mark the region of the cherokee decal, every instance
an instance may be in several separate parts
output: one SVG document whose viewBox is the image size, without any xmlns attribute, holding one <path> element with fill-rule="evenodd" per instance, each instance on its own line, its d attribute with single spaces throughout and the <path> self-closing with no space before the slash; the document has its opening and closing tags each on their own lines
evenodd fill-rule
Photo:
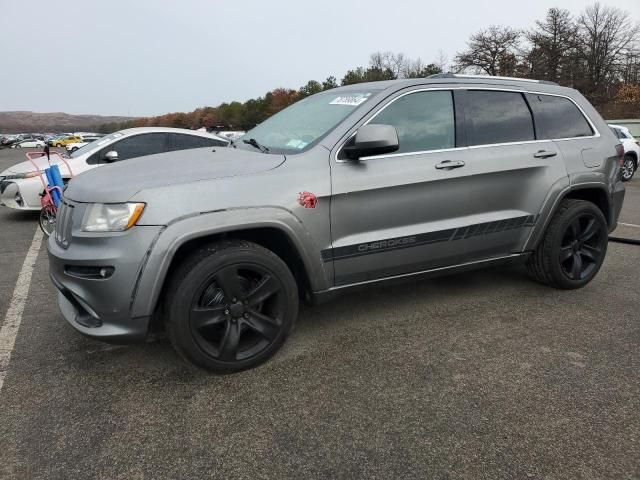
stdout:
<svg viewBox="0 0 640 480">
<path fill-rule="evenodd" d="M 447 241 L 456 241 L 470 238 L 475 236 L 486 235 L 521 228 L 534 226 L 539 216 L 529 215 L 496 221 L 470 225 L 468 226 L 402 237 L 393 238 L 358 244 L 326 249 L 322 251 L 322 259 L 326 262 L 406 248 Z"/>
</svg>

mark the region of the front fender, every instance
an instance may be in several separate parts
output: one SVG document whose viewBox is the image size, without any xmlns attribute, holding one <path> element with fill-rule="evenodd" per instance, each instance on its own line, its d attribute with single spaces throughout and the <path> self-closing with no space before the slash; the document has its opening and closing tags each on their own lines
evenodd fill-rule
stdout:
<svg viewBox="0 0 640 480">
<path fill-rule="evenodd" d="M 283 208 L 275 207 L 237 208 L 196 214 L 176 219 L 162 229 L 148 250 L 140 271 L 132 298 L 131 317 L 151 315 L 154 311 L 170 265 L 178 249 L 188 241 L 207 236 L 257 228 L 277 228 L 286 234 L 299 253 L 309 277 L 311 288 L 315 291 L 327 289 L 331 286 L 329 282 L 333 275 L 322 261 L 320 253 L 321 249 L 294 214 Z"/>
</svg>

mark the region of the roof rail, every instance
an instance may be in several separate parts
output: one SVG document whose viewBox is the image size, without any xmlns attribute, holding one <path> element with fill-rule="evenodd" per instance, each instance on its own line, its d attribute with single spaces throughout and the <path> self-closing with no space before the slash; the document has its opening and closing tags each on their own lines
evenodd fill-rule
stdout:
<svg viewBox="0 0 640 480">
<path fill-rule="evenodd" d="M 450 72 L 444 73 L 434 74 L 427 77 L 431 79 L 446 78 L 458 78 L 481 79 L 487 79 L 510 80 L 528 82 L 544 84 L 554 85 L 558 85 L 558 83 L 552 81 L 544 80 L 538 80 L 525 78 L 502 76 L 480 75 L 456 74 Z"/>
</svg>

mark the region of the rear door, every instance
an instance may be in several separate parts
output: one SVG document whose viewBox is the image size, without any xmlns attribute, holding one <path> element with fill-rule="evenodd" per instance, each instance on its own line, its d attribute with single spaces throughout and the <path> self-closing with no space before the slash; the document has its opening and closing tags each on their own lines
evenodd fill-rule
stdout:
<svg viewBox="0 0 640 480">
<path fill-rule="evenodd" d="M 532 112 L 523 92 L 491 89 L 468 89 L 460 94 L 465 98 L 461 103 L 464 111 L 466 136 L 474 180 L 472 188 L 466 192 L 461 192 L 461 200 L 467 204 L 469 213 L 480 219 L 479 225 L 473 225 L 463 232 L 467 248 L 479 257 L 502 256 L 521 251 L 533 228 L 539 220 L 539 214 L 552 189 L 568 185 L 568 176 L 561 152 L 553 141 L 545 139 L 534 123 Z"/>
</svg>

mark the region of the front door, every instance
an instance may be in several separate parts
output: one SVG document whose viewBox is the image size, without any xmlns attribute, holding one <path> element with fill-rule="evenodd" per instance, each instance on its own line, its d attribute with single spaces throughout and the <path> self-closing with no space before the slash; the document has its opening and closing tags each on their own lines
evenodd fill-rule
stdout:
<svg viewBox="0 0 640 480">
<path fill-rule="evenodd" d="M 392 154 L 365 158 L 355 161 L 344 159 L 339 153 L 331 165 L 332 185 L 331 218 L 332 249 L 323 252 L 324 261 L 334 261 L 336 286 L 423 270 L 464 260 L 469 258 L 460 242 L 449 241 L 457 228 L 470 223 L 465 193 L 472 190 L 472 170 L 466 162 L 466 149 L 456 148 L 456 122 L 453 95 L 451 90 L 428 90 L 411 92 L 397 96 L 379 110 L 368 123 L 393 125 L 398 133 L 400 149 Z"/>
</svg>

